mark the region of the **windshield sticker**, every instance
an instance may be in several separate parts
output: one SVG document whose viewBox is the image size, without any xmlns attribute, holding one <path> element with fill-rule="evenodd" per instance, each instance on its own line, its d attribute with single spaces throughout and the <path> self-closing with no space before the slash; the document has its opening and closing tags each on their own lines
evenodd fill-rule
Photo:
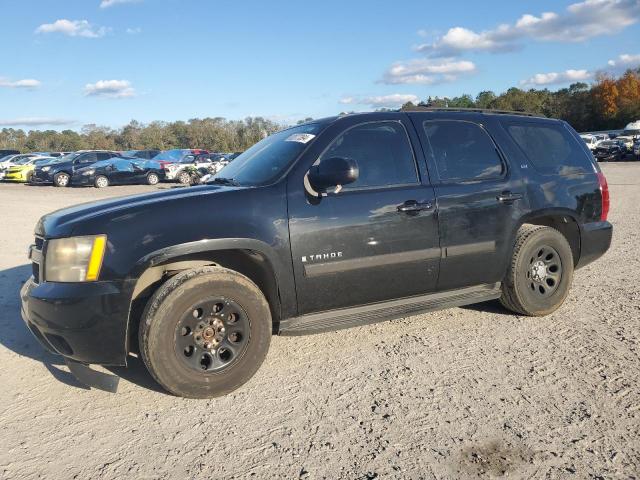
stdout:
<svg viewBox="0 0 640 480">
<path fill-rule="evenodd" d="M 296 133 L 298 134 L 293 134 L 286 139 L 286 141 L 291 142 L 296 142 L 305 144 L 312 140 L 315 136 L 315 135 L 307 133 Z"/>
</svg>

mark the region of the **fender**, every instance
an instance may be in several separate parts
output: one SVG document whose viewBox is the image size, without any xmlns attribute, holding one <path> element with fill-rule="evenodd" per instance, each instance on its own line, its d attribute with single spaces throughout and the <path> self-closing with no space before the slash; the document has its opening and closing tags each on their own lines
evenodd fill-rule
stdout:
<svg viewBox="0 0 640 480">
<path fill-rule="evenodd" d="M 283 318 L 296 314 L 297 306 L 295 292 L 295 286 L 292 273 L 290 273 L 291 267 L 280 260 L 273 247 L 265 242 L 256 239 L 246 238 L 223 238 L 219 239 L 208 239 L 174 245 L 151 252 L 136 262 L 127 279 L 129 284 L 133 286 L 146 269 L 166 263 L 173 259 L 194 254 L 212 252 L 224 250 L 247 250 L 256 252 L 262 255 L 269 263 L 275 275 L 276 289 L 279 293 Z"/>
</svg>

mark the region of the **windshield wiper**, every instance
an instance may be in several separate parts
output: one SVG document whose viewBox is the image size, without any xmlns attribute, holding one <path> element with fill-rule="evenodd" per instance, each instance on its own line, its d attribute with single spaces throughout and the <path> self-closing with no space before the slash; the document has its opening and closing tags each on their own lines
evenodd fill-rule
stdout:
<svg viewBox="0 0 640 480">
<path fill-rule="evenodd" d="M 225 185 L 240 186 L 240 184 L 234 179 L 232 178 L 216 177 L 209 182 L 213 183 L 217 183 Z"/>
</svg>

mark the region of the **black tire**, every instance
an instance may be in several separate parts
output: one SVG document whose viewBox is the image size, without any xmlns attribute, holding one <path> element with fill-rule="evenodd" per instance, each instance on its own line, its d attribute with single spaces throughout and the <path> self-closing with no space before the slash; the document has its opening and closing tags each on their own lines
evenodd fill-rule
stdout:
<svg viewBox="0 0 640 480">
<path fill-rule="evenodd" d="M 507 274 L 502 284 L 502 295 L 500 299 L 503 306 L 516 313 L 529 316 L 542 316 L 550 314 L 561 306 L 568 294 L 572 282 L 574 266 L 572 250 L 565 237 L 558 231 L 550 227 L 525 224 L 518 231 L 511 261 Z"/>
<path fill-rule="evenodd" d="M 161 386 L 174 395 L 191 398 L 210 398 L 226 394 L 240 387 L 252 377 L 261 365 L 269 348 L 272 331 L 272 323 L 269 305 L 259 288 L 248 278 L 236 272 L 219 267 L 207 266 L 181 272 L 162 285 L 149 300 L 140 321 L 139 338 L 140 351 L 144 362 L 151 374 Z M 199 326 L 187 333 L 188 328 L 180 326 L 186 321 L 199 322 L 202 317 L 206 328 L 214 319 L 223 323 L 224 337 L 217 345 L 218 349 L 211 354 L 207 347 L 198 347 L 195 343 Z M 236 310 L 243 318 L 232 320 L 225 304 L 220 310 L 199 307 L 210 302 L 217 302 L 239 306 Z M 235 322 L 245 324 L 244 344 L 235 349 L 232 338 Z M 226 347 L 232 347 L 233 357 L 217 370 L 206 371 L 214 360 L 222 365 L 221 356 Z M 180 344 L 185 340 L 193 343 L 190 355 Z M 210 359 L 206 368 L 200 359 Z M 195 360 L 200 362 L 201 368 L 196 364 Z"/>
<path fill-rule="evenodd" d="M 68 187 L 70 183 L 70 175 L 65 172 L 60 172 L 56 174 L 55 174 L 53 178 L 53 180 L 54 186 L 59 187 Z"/>
<path fill-rule="evenodd" d="M 159 183 L 159 177 L 157 173 L 152 172 L 147 175 L 147 184 L 151 185 L 155 185 Z"/>
<path fill-rule="evenodd" d="M 103 175 L 98 175 L 94 180 L 94 186 L 97 188 L 104 188 L 109 186 L 109 181 L 107 177 Z"/>
<path fill-rule="evenodd" d="M 187 185 L 191 184 L 191 175 L 187 172 L 180 172 L 176 178 L 180 184 Z"/>
</svg>

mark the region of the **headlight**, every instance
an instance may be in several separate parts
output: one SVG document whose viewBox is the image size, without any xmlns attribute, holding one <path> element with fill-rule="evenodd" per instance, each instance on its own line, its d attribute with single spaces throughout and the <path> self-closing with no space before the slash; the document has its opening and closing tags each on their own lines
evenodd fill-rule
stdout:
<svg viewBox="0 0 640 480">
<path fill-rule="evenodd" d="M 44 172 L 45 172 L 49 171 L 51 167 L 47 166 L 43 166 L 41 170 Z"/>
<path fill-rule="evenodd" d="M 107 241 L 106 235 L 74 237 L 49 240 L 46 248 L 45 267 L 45 280 L 56 282 L 85 282 L 98 280 Z"/>
<path fill-rule="evenodd" d="M 83 171 L 82 174 L 86 176 L 91 175 L 95 173 L 95 169 L 90 169 Z"/>
</svg>

